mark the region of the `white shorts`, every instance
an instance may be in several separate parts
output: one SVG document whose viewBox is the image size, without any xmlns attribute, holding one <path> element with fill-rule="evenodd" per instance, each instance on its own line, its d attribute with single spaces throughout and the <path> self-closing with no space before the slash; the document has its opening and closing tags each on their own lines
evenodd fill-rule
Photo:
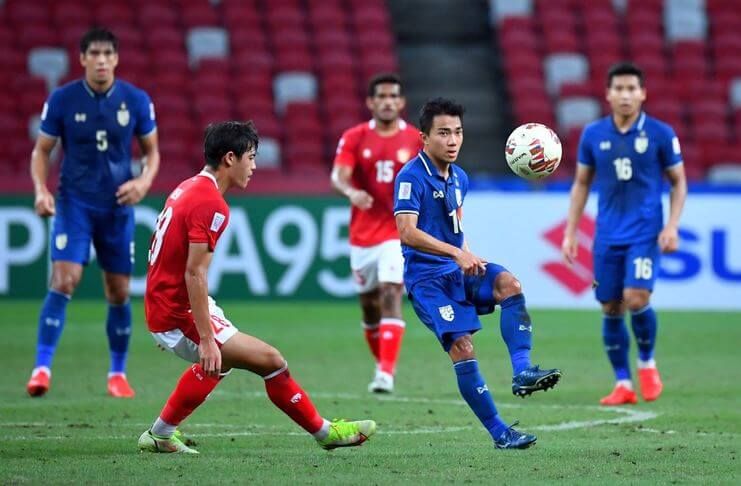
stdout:
<svg viewBox="0 0 741 486">
<path fill-rule="evenodd" d="M 350 257 L 350 263 L 355 283 L 356 291 L 361 294 L 369 292 L 377 288 L 380 283 L 387 283 L 402 284 L 404 262 L 401 250 L 400 240 L 395 239 L 386 241 L 378 245 L 367 247 L 351 246 Z"/>
<path fill-rule="evenodd" d="M 151 334 L 158 345 L 168 351 L 172 352 L 181 358 L 192 363 L 198 363 L 200 360 L 198 349 L 198 343 L 192 339 L 197 339 L 197 333 L 193 335 L 194 325 L 186 328 L 185 332 L 180 328 L 158 333 L 153 331 Z M 208 297 L 209 312 L 211 317 L 211 323 L 214 330 L 216 343 L 220 347 L 239 331 L 225 316 L 222 309 L 218 307 L 213 299 Z"/>
</svg>

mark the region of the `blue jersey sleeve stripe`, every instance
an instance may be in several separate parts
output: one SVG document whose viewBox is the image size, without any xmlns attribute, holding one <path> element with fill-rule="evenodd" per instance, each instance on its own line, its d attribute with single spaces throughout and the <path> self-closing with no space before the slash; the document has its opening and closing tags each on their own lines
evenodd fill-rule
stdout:
<svg viewBox="0 0 741 486">
<path fill-rule="evenodd" d="M 403 214 L 412 214 L 419 215 L 419 212 L 414 210 L 398 210 L 394 212 L 394 215 Z"/>
<path fill-rule="evenodd" d="M 683 165 L 685 160 L 681 159 L 665 167 L 665 170 L 668 170 L 673 168 L 679 165 Z"/>
</svg>

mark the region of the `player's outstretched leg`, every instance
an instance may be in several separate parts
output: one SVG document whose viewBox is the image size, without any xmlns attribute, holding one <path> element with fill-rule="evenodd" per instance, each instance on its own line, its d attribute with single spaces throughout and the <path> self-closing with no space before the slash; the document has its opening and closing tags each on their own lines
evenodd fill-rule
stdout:
<svg viewBox="0 0 741 486">
<path fill-rule="evenodd" d="M 376 430 L 376 422 L 368 420 L 350 422 L 342 420 L 328 421 L 321 416 L 308 395 L 292 377 L 284 361 L 284 366 L 264 377 L 266 390 L 270 400 L 297 424 L 313 436 L 321 447 L 328 450 L 341 447 L 361 446 Z"/>
<path fill-rule="evenodd" d="M 38 323 L 38 334 L 36 360 L 32 374 L 26 388 L 29 395 L 35 397 L 44 395 L 50 387 L 51 373 L 51 366 L 56 347 L 63 330 L 66 318 L 66 308 L 71 296 L 53 289 L 49 289 L 41 310 Z"/>
<path fill-rule="evenodd" d="M 559 369 L 542 369 L 537 365 L 533 366 L 530 362 L 530 353 L 532 345 L 532 323 L 526 308 L 524 294 L 518 293 L 501 301 L 501 307 L 500 328 L 503 339 L 507 345 L 513 369 L 512 391 L 514 395 L 524 397 L 541 390 L 545 391 L 555 386 L 559 381 L 562 375 Z"/>
</svg>

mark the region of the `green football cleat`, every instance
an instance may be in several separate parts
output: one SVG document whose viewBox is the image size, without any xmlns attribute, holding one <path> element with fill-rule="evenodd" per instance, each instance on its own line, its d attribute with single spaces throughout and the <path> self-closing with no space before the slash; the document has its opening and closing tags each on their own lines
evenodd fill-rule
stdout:
<svg viewBox="0 0 741 486">
<path fill-rule="evenodd" d="M 376 423 L 372 420 L 367 420 L 348 422 L 344 420 L 333 420 L 330 425 L 329 434 L 324 440 L 317 440 L 320 446 L 326 450 L 329 450 L 340 447 L 346 447 L 359 446 L 376 432 Z"/>
<path fill-rule="evenodd" d="M 177 433 L 169 438 L 158 437 L 152 434 L 150 430 L 146 430 L 140 437 L 138 441 L 138 446 L 141 452 L 168 453 L 175 453 L 198 454 L 198 451 L 187 446 L 179 439 Z"/>
</svg>

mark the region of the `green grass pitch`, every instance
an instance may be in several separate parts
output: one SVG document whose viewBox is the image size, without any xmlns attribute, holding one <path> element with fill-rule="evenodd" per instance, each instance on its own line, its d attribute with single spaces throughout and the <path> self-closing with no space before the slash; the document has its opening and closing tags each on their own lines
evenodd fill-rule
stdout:
<svg viewBox="0 0 741 486">
<path fill-rule="evenodd" d="M 236 370 L 181 428 L 196 439 L 201 455 L 193 457 L 139 454 L 135 441 L 157 415 L 186 363 L 168 353 L 157 351 L 144 325 L 141 304 L 137 303 L 128 375 L 138 394 L 134 400 L 115 400 L 104 395 L 107 360 L 103 303 L 96 301 L 73 301 L 54 365 L 51 393 L 40 399 L 27 398 L 24 387 L 32 365 L 39 301 L 3 301 L 0 315 L 2 372 L 0 376 L 0 484 L 104 483 L 109 484 L 411 484 L 470 483 L 477 484 L 555 482 L 586 483 L 662 483 L 689 482 L 738 484 L 741 479 L 741 395 L 738 351 L 741 340 L 741 313 L 659 312 L 660 326 L 657 358 L 666 386 L 661 400 L 612 410 L 595 405 L 612 386 L 611 372 L 601 347 L 599 312 L 534 310 L 534 363 L 562 368 L 565 377 L 556 389 L 521 400 L 511 395 L 509 361 L 499 334 L 498 315 L 487 317 L 475 341 L 479 363 L 505 420 L 520 420 L 520 429 L 538 434 L 538 445 L 526 451 L 499 451 L 459 397 L 452 367 L 431 334 L 405 309 L 408 324 L 397 377 L 397 393 L 387 397 L 372 396 L 365 391 L 372 374 L 372 363 L 360 331 L 358 311 L 354 303 L 220 303 L 237 327 L 276 346 L 286 356 L 292 372 L 327 418 L 374 418 L 379 424 L 378 434 L 361 447 L 325 452 L 267 400 L 260 378 Z"/>
</svg>

